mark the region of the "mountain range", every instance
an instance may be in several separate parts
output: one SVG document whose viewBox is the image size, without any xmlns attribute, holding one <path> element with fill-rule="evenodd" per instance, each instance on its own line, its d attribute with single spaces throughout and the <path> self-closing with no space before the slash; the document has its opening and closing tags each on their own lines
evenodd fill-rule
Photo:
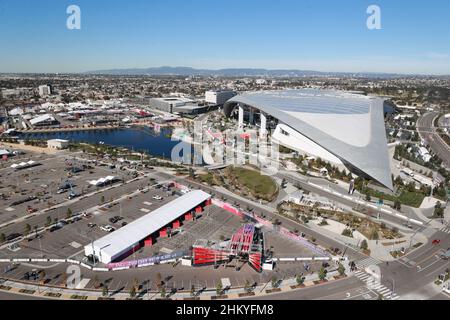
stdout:
<svg viewBox="0 0 450 320">
<path fill-rule="evenodd" d="M 139 68 L 99 70 L 83 72 L 86 74 L 111 75 L 150 75 L 154 76 L 158 75 L 165 76 L 206 76 L 229 77 L 316 77 L 330 77 L 334 76 L 343 77 L 359 77 L 380 78 L 384 78 L 404 76 L 399 74 L 379 73 L 363 72 L 359 73 L 341 72 L 325 72 L 308 70 L 284 69 L 274 69 L 276 70 L 257 68 L 232 68 L 215 70 L 209 69 L 197 69 L 190 67 L 175 67 L 163 66 L 161 67 Z"/>
</svg>

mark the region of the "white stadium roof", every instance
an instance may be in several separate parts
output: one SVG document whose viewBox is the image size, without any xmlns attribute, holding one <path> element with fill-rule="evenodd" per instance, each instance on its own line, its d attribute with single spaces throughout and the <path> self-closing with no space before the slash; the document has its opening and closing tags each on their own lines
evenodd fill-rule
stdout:
<svg viewBox="0 0 450 320">
<path fill-rule="evenodd" d="M 109 263 L 129 250 L 139 242 L 183 215 L 211 197 L 209 194 L 200 190 L 194 190 L 174 200 L 151 212 L 119 229 L 85 246 L 85 255 L 91 255 L 94 247 L 95 256 L 99 258 L 102 263 Z"/>
<path fill-rule="evenodd" d="M 259 110 L 279 120 L 279 122 L 288 126 L 337 158 L 343 163 L 357 169 L 390 189 L 393 189 L 392 183 L 390 165 L 384 121 L 384 113 L 385 107 L 384 99 L 342 91 L 313 89 L 246 92 L 229 99 L 224 106 L 224 112 L 228 117 L 237 105 L 249 106 Z"/>
</svg>

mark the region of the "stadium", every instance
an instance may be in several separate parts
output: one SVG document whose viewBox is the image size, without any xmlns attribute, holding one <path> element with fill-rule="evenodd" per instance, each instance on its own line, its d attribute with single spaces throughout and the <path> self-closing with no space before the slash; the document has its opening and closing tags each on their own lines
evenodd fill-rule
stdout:
<svg viewBox="0 0 450 320">
<path fill-rule="evenodd" d="M 243 128 L 245 122 L 260 127 L 260 135 L 270 134 L 273 141 L 300 153 L 320 158 L 334 164 L 344 166 L 357 175 L 377 182 L 391 190 L 393 189 L 384 120 L 384 114 L 394 112 L 394 108 L 387 104 L 384 99 L 347 92 L 331 90 L 307 89 L 294 90 L 248 92 L 235 96 L 226 102 L 223 110 L 226 117 L 234 117 L 238 119 L 239 127 Z"/>
</svg>

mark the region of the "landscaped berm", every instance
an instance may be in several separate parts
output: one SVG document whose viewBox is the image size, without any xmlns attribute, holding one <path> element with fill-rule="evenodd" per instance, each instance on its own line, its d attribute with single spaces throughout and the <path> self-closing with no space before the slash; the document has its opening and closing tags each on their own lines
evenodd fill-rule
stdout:
<svg viewBox="0 0 450 320">
<path fill-rule="evenodd" d="M 274 180 L 270 176 L 262 175 L 259 169 L 251 167 L 229 167 L 225 169 L 224 175 L 228 180 L 228 184 L 239 190 L 242 195 L 248 195 L 254 198 L 269 201 L 273 201 L 278 196 L 278 187 Z"/>
<path fill-rule="evenodd" d="M 239 195 L 256 200 L 264 200 L 270 202 L 274 201 L 278 195 L 278 187 L 275 181 L 269 176 L 261 174 L 261 172 L 259 168 L 251 166 L 239 167 L 231 167 L 231 166 L 222 170 L 218 170 L 197 175 L 195 179 L 203 183 L 205 183 L 211 186 L 221 186 Z"/>
</svg>

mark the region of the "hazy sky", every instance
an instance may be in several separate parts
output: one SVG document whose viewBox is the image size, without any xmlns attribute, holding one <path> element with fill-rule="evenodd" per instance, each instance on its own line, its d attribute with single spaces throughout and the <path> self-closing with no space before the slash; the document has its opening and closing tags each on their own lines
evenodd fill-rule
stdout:
<svg viewBox="0 0 450 320">
<path fill-rule="evenodd" d="M 403 0 L 154 0 L 103 1 L 99 0 L 0 0 L 0 72 L 78 72 L 101 69 L 166 66 L 187 66 L 216 69 L 234 67 L 288 68 L 324 71 L 341 71 L 358 72 L 362 71 L 434 74 L 450 74 L 450 0 L 411 1 Z M 382 30 L 367 30 L 367 6 L 377 4 L 381 9 Z M 74 4 L 81 8 L 81 30 L 66 29 L 67 7 Z"/>
</svg>

